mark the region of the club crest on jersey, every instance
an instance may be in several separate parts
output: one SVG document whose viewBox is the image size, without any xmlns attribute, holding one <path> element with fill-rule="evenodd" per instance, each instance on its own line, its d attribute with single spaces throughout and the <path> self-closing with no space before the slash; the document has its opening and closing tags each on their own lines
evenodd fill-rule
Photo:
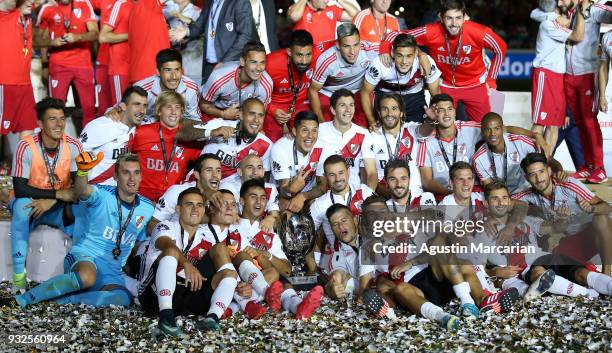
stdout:
<svg viewBox="0 0 612 353">
<path fill-rule="evenodd" d="M 234 26 L 233 22 L 229 22 L 225 24 L 225 26 L 229 32 L 232 32 L 234 27 Z"/>
<path fill-rule="evenodd" d="M 350 144 L 349 148 L 352 154 L 356 154 L 357 153 L 359 149 L 359 145 L 355 144 Z"/>
<path fill-rule="evenodd" d="M 74 12 L 75 17 L 80 18 L 82 14 L 82 10 L 78 8 L 76 8 L 73 10 L 73 14 Z"/>
<path fill-rule="evenodd" d="M 363 200 L 359 200 L 354 203 L 354 207 L 358 210 L 361 211 Z"/>
<path fill-rule="evenodd" d="M 135 219 L 135 225 L 137 229 L 140 229 L 144 224 L 144 216 L 140 215 L 142 216 L 137 216 Z"/>
<path fill-rule="evenodd" d="M 313 70 L 312 69 L 308 69 L 305 73 L 306 77 L 309 79 L 311 79 L 313 74 Z"/>
<path fill-rule="evenodd" d="M 465 54 L 470 54 L 472 49 L 471 45 L 466 45 L 462 47 L 463 50 Z"/>
<path fill-rule="evenodd" d="M 177 146 L 176 149 L 176 157 L 179 158 L 181 157 L 184 150 L 184 148 L 179 146 Z"/>
<path fill-rule="evenodd" d="M 465 155 L 466 147 L 466 145 L 464 144 L 462 144 L 458 146 L 458 150 L 459 154 L 464 155 Z"/>
<path fill-rule="evenodd" d="M 198 257 L 201 258 L 205 255 L 205 250 L 201 248 L 199 248 L 198 251 Z"/>
<path fill-rule="evenodd" d="M 62 20 L 62 19 L 59 14 L 56 14 L 53 18 L 53 19 L 56 24 L 60 24 Z"/>
<path fill-rule="evenodd" d="M 402 139 L 402 143 L 406 148 L 410 148 L 411 146 L 411 142 L 410 138 L 406 137 L 407 138 Z"/>
<path fill-rule="evenodd" d="M 333 12 L 331 11 L 327 11 L 326 14 L 326 15 L 331 21 L 333 18 Z"/>
<path fill-rule="evenodd" d="M 306 20 L 308 23 L 312 23 L 312 14 L 310 13 L 309 12 L 306 16 Z"/>
<path fill-rule="evenodd" d="M 369 66 L 369 60 L 367 60 L 361 63 L 361 67 L 365 69 L 366 68 Z"/>
<path fill-rule="evenodd" d="M 515 163 L 518 163 L 520 158 L 519 155 L 518 151 L 515 151 L 511 153 L 510 156 L 511 161 Z"/>
<path fill-rule="evenodd" d="M 5 129 L 9 129 L 11 122 L 9 121 L 3 121 L 3 128 Z"/>
<path fill-rule="evenodd" d="M 309 164 L 311 169 L 316 169 L 318 163 L 316 162 L 310 162 L 310 164 Z"/>
</svg>

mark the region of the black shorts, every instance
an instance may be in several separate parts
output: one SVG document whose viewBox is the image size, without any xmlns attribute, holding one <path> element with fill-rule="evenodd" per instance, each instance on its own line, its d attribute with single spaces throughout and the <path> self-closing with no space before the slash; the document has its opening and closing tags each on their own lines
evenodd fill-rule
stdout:
<svg viewBox="0 0 612 353">
<path fill-rule="evenodd" d="M 213 276 L 216 272 L 212 260 L 207 253 L 195 266 L 207 280 L 202 284 L 202 288 L 195 292 L 185 286 L 185 279 L 178 276 L 176 277 L 177 283 L 176 288 L 173 294 L 173 310 L 176 315 L 204 315 L 208 312 L 212 295 L 214 291 L 211 285 Z M 144 311 L 151 315 L 155 315 L 159 313 L 158 298 L 154 288 L 155 280 L 155 274 L 157 270 L 157 263 L 155 263 L 147 279 L 148 281 L 144 289 L 139 295 L 139 300 Z"/>
<path fill-rule="evenodd" d="M 429 266 L 417 274 L 408 281 L 408 283 L 414 286 L 422 291 L 428 301 L 438 306 L 442 306 L 448 304 L 455 296 L 452 283 L 446 279 L 438 280 L 434 274 L 431 266 Z"/>
<path fill-rule="evenodd" d="M 558 275 L 572 282 L 576 283 L 576 271 L 581 268 L 585 268 L 585 265 L 579 261 L 563 255 L 557 254 L 549 254 L 537 258 L 532 264 L 530 268 L 525 274 L 524 279 L 527 284 L 532 284 L 531 278 L 531 272 L 534 266 L 543 266 L 546 270 L 550 269 L 554 271 L 556 275 Z"/>
<path fill-rule="evenodd" d="M 423 122 L 423 116 L 425 113 L 424 107 L 426 103 L 424 90 L 416 93 L 410 94 L 402 94 L 401 97 L 403 98 L 405 109 L 405 122 Z M 375 92 L 374 107 L 376 107 L 378 100 L 385 92 L 376 90 Z"/>
</svg>

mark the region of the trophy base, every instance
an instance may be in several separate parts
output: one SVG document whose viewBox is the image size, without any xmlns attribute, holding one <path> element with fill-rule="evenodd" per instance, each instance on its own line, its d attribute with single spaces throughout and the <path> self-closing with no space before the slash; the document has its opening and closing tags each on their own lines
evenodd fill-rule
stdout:
<svg viewBox="0 0 612 353">
<path fill-rule="evenodd" d="M 307 291 L 311 289 L 318 284 L 318 277 L 317 275 L 313 275 L 311 276 L 295 276 L 289 277 L 289 280 L 293 286 L 296 291 Z"/>
</svg>

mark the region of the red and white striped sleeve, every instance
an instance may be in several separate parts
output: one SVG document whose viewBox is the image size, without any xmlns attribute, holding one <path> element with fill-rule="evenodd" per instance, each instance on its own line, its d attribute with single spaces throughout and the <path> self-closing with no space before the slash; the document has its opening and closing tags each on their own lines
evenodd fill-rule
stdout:
<svg viewBox="0 0 612 353">
<path fill-rule="evenodd" d="M 113 5 L 110 12 L 106 11 L 105 17 L 108 17 L 102 19 L 102 23 L 105 24 L 114 29 L 116 27 L 121 9 L 122 4 L 124 4 L 124 1 L 116 1 Z"/>
<path fill-rule="evenodd" d="M 507 48 L 506 42 L 489 28 L 488 27 L 484 34 L 483 40 L 484 42 L 484 47 L 492 51 L 493 53 L 493 57 L 491 61 L 491 64 L 488 75 L 487 82 L 491 88 L 496 88 L 496 80 L 500 69 L 506 54 Z"/>
<path fill-rule="evenodd" d="M 568 178 L 568 180 L 560 185 L 570 190 L 576 194 L 578 198 L 588 201 L 591 201 L 596 195 L 583 184 L 583 183 L 576 179 L 572 178 Z"/>
</svg>

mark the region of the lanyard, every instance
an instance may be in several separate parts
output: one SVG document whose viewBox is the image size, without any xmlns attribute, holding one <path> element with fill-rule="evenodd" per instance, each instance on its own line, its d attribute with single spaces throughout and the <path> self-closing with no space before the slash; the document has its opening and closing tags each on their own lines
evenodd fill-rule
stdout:
<svg viewBox="0 0 612 353">
<path fill-rule="evenodd" d="M 456 128 L 455 135 L 453 143 L 453 148 L 452 165 L 450 162 L 448 156 L 440 139 L 436 139 L 438 140 L 439 147 L 442 153 L 442 155 L 450 171 L 451 166 L 456 162 L 457 150 L 458 130 L 456 126 Z"/>
<path fill-rule="evenodd" d="M 131 219 L 133 215 L 135 209 L 136 199 L 132 202 L 130 206 L 130 210 L 125 222 L 123 222 L 122 211 L 122 207 L 120 199 L 117 191 L 116 195 L 117 209 L 119 221 L 119 230 L 116 239 L 116 247 L 112 251 L 113 256 L 115 260 L 119 257 L 121 253 L 121 249 L 120 247 L 124 233 L 126 232 Z"/>
<path fill-rule="evenodd" d="M 59 155 L 61 151 L 61 141 L 59 142 L 56 153 L 53 159 L 53 164 L 50 163 L 47 153 L 42 141 L 42 132 L 39 137 L 40 145 L 43 158 L 49 179 L 49 183 L 53 190 L 56 190 L 56 183 L 59 183 L 59 177 L 55 174 L 55 170 L 57 162 L 59 158 Z"/>
<path fill-rule="evenodd" d="M 214 39 L 215 37 L 215 26 L 218 21 L 218 11 L 223 0 L 218 0 L 216 1 L 212 0 L 216 3 L 212 8 L 211 6 L 210 21 L 209 26 L 210 34 L 209 32 L 210 37 Z M 217 17 L 216 19 L 214 18 Z"/>
<path fill-rule="evenodd" d="M 453 86 L 456 86 L 456 69 L 458 65 L 461 46 L 462 44 L 462 29 L 459 35 L 459 39 L 457 44 L 456 51 L 455 55 L 450 57 L 450 58 L 452 69 L 452 82 Z M 450 42 L 448 37 L 448 33 L 445 34 L 445 39 L 448 55 L 450 56 L 451 54 Z"/>
<path fill-rule="evenodd" d="M 295 106 L 296 104 L 299 91 L 299 86 L 296 86 L 294 82 L 293 75 L 293 70 L 292 70 L 290 57 L 288 57 L 288 70 L 290 86 L 292 94 L 292 100 L 291 105 L 289 109 L 289 113 L 291 114 L 295 112 Z M 300 84 L 302 80 L 302 75 L 301 73 L 299 78 Z"/>
<path fill-rule="evenodd" d="M 159 134 L 161 145 L 162 155 L 165 169 L 166 183 L 168 179 L 168 174 L 171 168 L 173 158 L 174 158 L 176 152 L 177 146 L 177 141 L 174 137 L 173 144 L 169 159 L 167 159 L 166 147 L 164 137 L 163 139 L 163 134 L 161 124 L 160 122 L 159 133 Z"/>
<path fill-rule="evenodd" d="M 352 198 L 352 191 L 350 187 L 349 188 L 349 192 L 346 207 L 347 205 L 350 209 L 350 202 Z M 331 205 L 336 204 L 333 194 L 333 193 L 330 189 L 330 196 L 332 203 L 333 204 Z"/>
<path fill-rule="evenodd" d="M 409 193 L 406 205 L 405 204 L 405 208 L 404 213 L 408 213 L 410 209 L 411 199 L 411 193 Z M 398 213 L 399 213 L 397 206 L 401 206 L 393 199 L 391 199 L 392 202 L 393 212 Z"/>
<path fill-rule="evenodd" d="M 22 50 L 24 54 L 24 57 L 27 57 L 29 49 L 28 48 L 28 44 L 27 35 L 29 24 L 30 19 L 21 16 L 21 20 L 23 29 L 23 48 Z"/>
<path fill-rule="evenodd" d="M 552 192 L 550 204 L 550 210 L 551 212 L 547 212 L 545 207 L 543 198 L 541 194 L 537 193 L 537 197 L 538 205 L 542 211 L 546 220 L 551 220 L 552 218 L 550 213 L 555 210 L 555 193 L 556 189 L 553 181 L 551 181 L 553 184 L 552 188 Z"/>
<path fill-rule="evenodd" d="M 391 148 L 385 133 L 384 129 L 383 127 L 382 132 L 386 145 L 389 158 L 389 162 L 395 159 L 399 159 L 399 153 L 400 145 L 402 138 L 402 134 L 404 130 L 403 126 L 398 133 L 398 135 L 396 143 L 395 152 L 393 153 L 391 152 Z M 408 152 L 407 156 L 409 161 L 413 160 L 412 159 L 412 158 Z"/>
<path fill-rule="evenodd" d="M 218 236 L 211 223 L 209 223 L 207 224 L 210 231 L 213 235 L 215 239 L 216 243 L 218 243 L 220 242 Z M 227 231 L 226 242 L 225 240 L 226 245 L 230 245 L 229 226 L 228 227 Z"/>
<path fill-rule="evenodd" d="M 502 179 L 504 183 L 506 182 L 508 174 L 507 161 L 507 146 L 505 142 L 504 144 L 503 163 L 503 179 Z M 494 177 L 494 178 L 498 179 L 500 177 L 498 177 L 494 158 L 493 153 L 489 147 L 487 150 L 489 159 L 491 164 Z"/>
<path fill-rule="evenodd" d="M 240 79 L 240 77 L 243 69 L 242 66 L 238 72 L 238 94 L 239 92 L 238 100 L 239 106 L 242 107 L 242 89 Z M 258 84 L 258 80 L 254 81 L 252 81 L 253 86 L 253 90 L 251 96 L 252 97 L 257 97 L 256 93 Z"/>
<path fill-rule="evenodd" d="M 60 8 L 60 12 L 62 13 L 63 21 L 66 32 L 68 32 L 69 34 L 70 31 L 72 16 L 74 9 L 74 1 L 76 0 L 72 0 L 71 3 L 70 14 L 67 20 L 66 18 L 63 11 L 62 12 Z"/>
<path fill-rule="evenodd" d="M 299 166 L 297 152 L 296 143 L 294 140 L 293 147 L 293 154 L 294 164 L 294 168 L 296 172 L 296 176 L 297 174 L 298 169 L 299 171 Z"/>
<path fill-rule="evenodd" d="M 385 12 L 384 17 L 384 29 L 381 34 L 381 30 L 377 19 L 375 15 L 374 16 L 374 11 L 371 11 L 371 13 L 377 28 L 377 32 L 378 36 L 380 39 L 382 41 L 384 37 L 387 32 L 387 15 Z"/>
<path fill-rule="evenodd" d="M 187 254 L 189 251 L 196 237 L 195 238 L 195 233 L 194 236 L 189 240 L 187 244 L 182 251 L 183 255 L 187 256 Z M 181 235 L 181 239 L 183 236 L 185 231 L 184 230 L 182 226 L 180 227 Z M 189 234 L 187 234 L 187 235 L 189 239 Z M 184 240 L 183 243 L 185 243 Z M 197 234 L 197 231 L 196 232 Z"/>
</svg>

